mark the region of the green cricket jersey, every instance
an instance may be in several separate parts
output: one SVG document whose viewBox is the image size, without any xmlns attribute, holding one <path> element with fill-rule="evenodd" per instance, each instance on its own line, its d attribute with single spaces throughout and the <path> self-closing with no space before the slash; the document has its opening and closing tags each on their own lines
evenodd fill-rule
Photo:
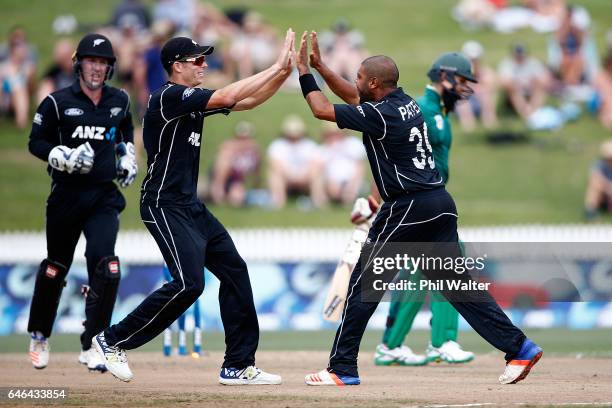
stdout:
<svg viewBox="0 0 612 408">
<path fill-rule="evenodd" d="M 436 167 L 446 184 L 449 176 L 449 166 L 448 164 L 449 152 L 452 142 L 452 131 L 448 117 L 444 112 L 443 104 L 441 98 L 431 85 L 427 85 L 424 95 L 416 100 L 422 112 L 424 120 L 427 126 L 428 138 L 432 148 Z"/>
</svg>

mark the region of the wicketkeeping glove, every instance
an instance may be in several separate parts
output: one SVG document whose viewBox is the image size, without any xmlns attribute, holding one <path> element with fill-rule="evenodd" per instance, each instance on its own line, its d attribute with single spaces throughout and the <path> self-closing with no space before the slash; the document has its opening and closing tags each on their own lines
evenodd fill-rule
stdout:
<svg viewBox="0 0 612 408">
<path fill-rule="evenodd" d="M 362 197 L 356 199 L 353 208 L 351 212 L 351 222 L 357 225 L 365 222 L 369 222 L 373 219 L 375 215 L 378 210 L 379 204 L 373 196 L 369 196 L 367 199 Z"/>
<path fill-rule="evenodd" d="M 70 174 L 75 173 L 82 174 L 86 174 L 90 172 L 93 166 L 95 153 L 88 141 L 76 148 L 72 149 L 62 145 L 54 147 L 49 154 L 48 161 L 51 167 L 57 170 L 66 172 Z"/>
<path fill-rule="evenodd" d="M 125 188 L 132 184 L 136 177 L 138 169 L 135 154 L 135 150 L 134 145 L 130 142 L 125 143 L 121 143 L 117 145 L 116 150 L 118 156 L 117 169 L 117 176 L 119 184 L 122 188 Z"/>
</svg>

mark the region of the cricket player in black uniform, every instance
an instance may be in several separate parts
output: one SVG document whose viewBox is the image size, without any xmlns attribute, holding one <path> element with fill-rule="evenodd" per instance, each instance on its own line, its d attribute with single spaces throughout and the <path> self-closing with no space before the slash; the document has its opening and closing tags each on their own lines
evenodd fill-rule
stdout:
<svg viewBox="0 0 612 408">
<path fill-rule="evenodd" d="M 98 34 L 88 34 L 80 41 L 74 56 L 74 68 L 77 78 L 71 86 L 52 93 L 43 100 L 35 113 L 29 144 L 30 153 L 48 163 L 48 171 L 52 179 L 51 190 L 46 207 L 47 258 L 40 263 L 31 304 L 28 330 L 31 334 L 30 359 L 35 368 L 45 368 L 49 359 L 49 341 L 60 298 L 80 234 L 84 233 L 87 242 L 85 256 L 87 261 L 88 285 L 85 289 L 85 329 L 81 337 L 82 351 L 78 360 L 92 370 L 107 371 L 103 361 L 91 346 L 91 337 L 110 324 L 120 278 L 120 265 L 114 251 L 119 225 L 119 214 L 125 207 L 125 200 L 113 181 L 116 177 L 123 188 L 129 186 L 136 177 L 137 168 L 133 144 L 133 129 L 129 97 L 125 91 L 105 85 L 105 81 L 111 78 L 115 61 L 112 45 L 106 37 Z"/>
<path fill-rule="evenodd" d="M 123 320 L 100 333 L 93 340 L 95 346 L 104 357 L 109 371 L 120 380 L 129 381 L 133 376 L 124 350 L 134 349 L 152 340 L 187 310 L 204 290 L 204 267 L 208 268 L 220 281 L 219 299 L 221 315 L 225 330 L 226 352 L 218 381 L 224 385 L 281 384 L 281 376 L 266 373 L 255 366 L 255 353 L 258 345 L 259 329 L 247 267 L 238 253 L 230 236 L 223 226 L 197 198 L 196 194 L 203 125 L 205 117 L 213 114 L 254 108 L 272 96 L 292 71 L 294 33 L 290 28 L 277 61 L 268 69 L 215 91 L 201 88 L 207 55 L 213 52 L 213 47 L 200 45 L 186 37 L 173 38 L 164 45 L 161 52 L 161 60 L 169 75 L 170 81 L 151 95 L 144 120 L 143 135 L 148 157 L 148 171 L 142 186 L 141 215 L 143 221 L 159 246 L 173 279 L 151 294 Z"/>
<path fill-rule="evenodd" d="M 324 78 L 332 91 L 347 103 L 332 105 L 318 87 L 308 67 L 307 32 L 302 37 L 297 62 L 302 92 L 315 117 L 319 119 L 336 122 L 339 127 L 363 132 L 363 139 L 376 185 L 384 202 L 369 232 L 365 246 L 375 247 L 392 242 L 411 242 L 448 243 L 453 250 L 452 257 L 460 257 L 457 230 L 457 211 L 453 200 L 444 187 L 444 183 L 435 165 L 422 113 L 416 102 L 397 86 L 399 72 L 393 60 L 385 56 L 370 57 L 362 62 L 354 86 L 329 70 L 317 55 L 311 54 L 311 64 Z M 455 293 L 449 289 L 440 291 L 476 331 L 492 345 L 506 353 L 507 366 L 499 381 L 503 383 L 514 383 L 523 379 L 542 354 L 542 350 L 515 327 L 487 291 Z M 369 289 L 362 283 L 371 277 L 362 276 L 373 271 L 359 260 L 352 274 L 341 322 L 336 334 L 327 369 L 306 376 L 305 380 L 308 385 L 359 385 L 357 358 L 360 343 L 368 321 L 379 303 L 362 300 L 362 291 Z M 437 279 L 441 271 L 422 271 L 428 278 Z M 459 275 L 450 270 L 449 276 L 470 279 L 466 274 Z M 316 34 L 311 32 L 311 42 L 316 42 Z"/>
</svg>

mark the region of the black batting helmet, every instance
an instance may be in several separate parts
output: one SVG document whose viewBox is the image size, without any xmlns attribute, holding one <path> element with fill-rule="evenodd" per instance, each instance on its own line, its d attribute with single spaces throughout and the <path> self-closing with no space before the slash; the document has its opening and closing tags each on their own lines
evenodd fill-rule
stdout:
<svg viewBox="0 0 612 408">
<path fill-rule="evenodd" d="M 98 57 L 107 59 L 108 63 L 110 67 L 107 73 L 107 79 L 111 79 L 112 77 L 116 60 L 111 42 L 105 35 L 95 34 L 88 34 L 81 39 L 78 45 L 73 58 L 74 60 L 74 71 L 78 74 L 81 68 L 81 60 L 85 57 Z"/>
</svg>

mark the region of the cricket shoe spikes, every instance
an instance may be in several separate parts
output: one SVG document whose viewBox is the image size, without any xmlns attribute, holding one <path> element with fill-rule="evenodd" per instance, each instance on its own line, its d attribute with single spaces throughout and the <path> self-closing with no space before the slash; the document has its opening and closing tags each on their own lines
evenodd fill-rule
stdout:
<svg viewBox="0 0 612 408">
<path fill-rule="evenodd" d="M 391 349 L 384 344 L 379 344 L 376 349 L 374 361 L 375 365 L 384 366 L 394 365 L 413 366 L 421 366 L 427 364 L 427 360 L 425 356 L 416 354 L 409 347 L 404 345 Z"/>
<path fill-rule="evenodd" d="M 86 365 L 90 371 L 98 371 L 102 373 L 107 371 L 104 361 L 100 355 L 93 346 L 86 350 L 82 350 L 79 355 L 78 361 L 82 364 Z"/>
<path fill-rule="evenodd" d="M 48 363 L 49 359 L 49 353 L 50 349 L 49 344 L 47 338 L 43 336 L 40 332 L 33 332 L 31 336 L 29 348 L 29 354 L 31 362 L 36 369 L 42 369 L 46 367 Z"/>
<path fill-rule="evenodd" d="M 429 344 L 426 353 L 427 360 L 430 362 L 437 362 L 444 361 L 451 364 L 460 363 L 466 363 L 473 360 L 475 356 L 473 352 L 463 350 L 457 342 L 450 340 L 445 342 L 439 347 L 435 347 Z"/>
<path fill-rule="evenodd" d="M 340 375 L 334 373 L 330 373 L 327 368 L 316 373 L 307 375 L 305 378 L 305 384 L 312 386 L 332 386 L 359 385 L 360 381 L 359 377 Z"/>
<path fill-rule="evenodd" d="M 224 385 L 278 385 L 282 383 L 282 379 L 281 376 L 267 373 L 254 366 L 248 366 L 248 367 L 240 369 L 229 367 L 225 367 L 221 369 L 219 377 L 219 382 Z"/>
<path fill-rule="evenodd" d="M 526 378 L 532 368 L 539 360 L 543 356 L 543 351 L 539 346 L 526 337 L 517 356 L 507 362 L 504 373 L 499 378 L 499 382 L 502 384 L 514 384 Z"/>
<path fill-rule="evenodd" d="M 92 345 L 100 355 L 106 367 L 111 374 L 122 381 L 128 382 L 133 378 L 133 374 L 129 367 L 127 356 L 124 350 L 107 344 L 105 340 L 104 332 L 102 332 L 92 338 Z"/>
</svg>

